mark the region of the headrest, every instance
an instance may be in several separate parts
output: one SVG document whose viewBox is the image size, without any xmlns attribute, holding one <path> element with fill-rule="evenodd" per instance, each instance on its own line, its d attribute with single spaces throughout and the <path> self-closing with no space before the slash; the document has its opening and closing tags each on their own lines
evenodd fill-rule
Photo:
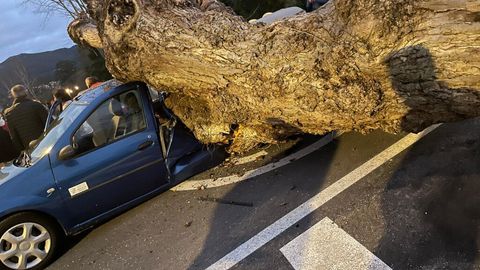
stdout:
<svg viewBox="0 0 480 270">
<path fill-rule="evenodd" d="M 109 108 L 110 113 L 116 116 L 123 116 L 124 114 L 122 107 L 120 102 L 114 99 L 113 99 L 110 101 Z"/>
</svg>

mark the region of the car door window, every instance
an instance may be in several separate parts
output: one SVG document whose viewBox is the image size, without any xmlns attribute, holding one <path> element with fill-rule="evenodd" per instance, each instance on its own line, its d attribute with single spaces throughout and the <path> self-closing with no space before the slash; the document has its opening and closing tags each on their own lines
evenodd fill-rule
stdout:
<svg viewBox="0 0 480 270">
<path fill-rule="evenodd" d="M 79 128 L 73 136 L 73 144 L 77 149 L 77 153 L 82 153 L 105 145 L 146 128 L 146 122 L 140 97 L 138 91 L 130 91 L 109 99 L 101 104 L 88 118 Z"/>
</svg>

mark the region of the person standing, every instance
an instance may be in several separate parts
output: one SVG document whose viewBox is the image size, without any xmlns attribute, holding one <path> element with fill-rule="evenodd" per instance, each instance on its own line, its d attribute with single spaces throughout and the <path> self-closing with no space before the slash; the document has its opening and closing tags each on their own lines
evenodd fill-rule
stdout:
<svg viewBox="0 0 480 270">
<path fill-rule="evenodd" d="M 90 76 L 85 78 L 85 84 L 87 87 L 88 88 L 77 93 L 77 97 L 82 95 L 94 88 L 95 88 L 103 83 L 103 82 L 98 79 L 98 78 L 94 76 Z"/>
<path fill-rule="evenodd" d="M 98 78 L 94 76 L 90 76 L 85 79 L 85 83 L 87 87 L 87 89 L 94 88 L 98 86 L 103 83 L 98 79 Z"/>
<path fill-rule="evenodd" d="M 22 151 L 27 149 L 31 141 L 38 139 L 43 132 L 48 115 L 47 109 L 40 103 L 28 98 L 26 86 L 21 85 L 14 85 L 10 91 L 14 101 L 11 107 L 5 110 L 5 116 L 13 143 L 16 148 Z"/>
<path fill-rule="evenodd" d="M 66 90 L 62 88 L 60 88 L 55 90 L 53 95 L 54 99 L 54 101 L 59 101 L 62 103 L 62 107 L 61 109 L 62 111 L 65 110 L 72 101 L 72 98 Z"/>
<path fill-rule="evenodd" d="M 19 155 L 18 151 L 14 147 L 10 137 L 8 128 L 5 119 L 4 121 L 3 113 L 1 113 L 0 116 L 0 167 L 2 167 L 4 163 L 12 160 Z"/>
<path fill-rule="evenodd" d="M 5 129 L 1 128 L 0 129 L 0 167 L 2 167 L 3 163 L 11 161 L 19 155 L 18 151 L 15 148 L 11 140 L 9 133 Z"/>
</svg>

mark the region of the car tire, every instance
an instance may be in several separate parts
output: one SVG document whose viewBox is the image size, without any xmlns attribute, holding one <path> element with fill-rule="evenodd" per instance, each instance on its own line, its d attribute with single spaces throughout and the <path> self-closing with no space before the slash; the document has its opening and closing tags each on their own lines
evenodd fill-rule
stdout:
<svg viewBox="0 0 480 270">
<path fill-rule="evenodd" d="M 53 260 L 60 242 L 63 237 L 63 233 L 56 222 L 45 216 L 35 213 L 27 212 L 23 212 L 9 216 L 0 222 L 0 269 L 27 269 L 31 270 L 44 269 Z"/>
</svg>

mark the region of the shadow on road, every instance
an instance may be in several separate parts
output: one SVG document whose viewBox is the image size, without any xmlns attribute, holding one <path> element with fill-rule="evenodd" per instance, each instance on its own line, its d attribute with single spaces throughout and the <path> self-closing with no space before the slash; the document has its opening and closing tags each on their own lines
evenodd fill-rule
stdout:
<svg viewBox="0 0 480 270">
<path fill-rule="evenodd" d="M 382 210 L 385 221 L 385 234 L 374 253 L 394 269 L 473 269 L 478 252 L 478 231 L 480 223 L 480 168 L 479 164 L 480 156 L 480 119 L 474 119 L 453 124 L 445 125 L 414 145 L 406 155 L 396 171 L 388 182 L 383 194 Z M 393 54 L 388 62 L 393 87 L 396 92 L 405 99 L 405 103 L 411 110 L 403 120 L 402 127 L 409 130 L 429 125 L 444 120 L 453 121 L 478 115 L 478 106 L 472 105 L 479 101 L 479 91 L 474 89 L 458 88 L 451 88 L 444 82 L 437 80 L 435 62 L 428 49 L 421 46 L 411 46 Z"/>
<path fill-rule="evenodd" d="M 304 158 L 302 162 L 301 171 L 296 170 L 293 163 L 259 177 L 254 181 L 248 181 L 240 185 L 236 185 L 231 191 L 222 198 L 223 200 L 242 201 L 252 202 L 253 207 L 244 207 L 219 204 L 215 211 L 213 221 L 209 229 L 209 233 L 199 254 L 188 269 L 204 269 L 220 259 L 219 254 L 224 255 L 259 232 L 309 198 L 305 194 L 317 194 L 325 184 L 325 177 L 329 171 L 332 160 L 335 155 L 338 142 L 335 140 L 315 153 L 315 158 Z M 273 251 L 261 248 L 255 254 L 261 257 L 267 256 L 271 259 L 288 263 L 278 250 Z M 302 227 L 309 227 L 310 217 L 302 218 Z M 242 265 L 246 268 L 261 267 L 261 263 L 253 265 Z M 310 175 L 315 175 L 315 181 L 303 181 Z M 260 190 L 266 192 L 256 192 Z"/>
<path fill-rule="evenodd" d="M 478 248 L 480 217 L 480 169 L 479 163 L 480 157 L 480 141 L 477 136 L 480 132 L 480 119 L 474 119 L 442 127 L 428 136 L 428 140 L 423 140 L 413 146 L 404 158 L 396 171 L 388 182 L 383 194 L 382 202 L 382 212 L 385 222 L 385 233 L 374 253 L 394 269 L 476 269 L 474 263 L 478 253 Z"/>
<path fill-rule="evenodd" d="M 478 252 L 478 230 L 480 223 L 480 182 L 475 180 L 480 176 L 480 167 L 478 163 L 480 156 L 480 141 L 476 138 L 480 131 L 480 119 L 450 125 L 435 131 L 410 149 L 386 186 L 381 203 L 381 209 L 385 222 L 385 232 L 374 253 L 394 269 L 472 269 Z M 420 129 L 443 120 L 455 121 L 478 114 L 471 105 L 479 100 L 478 90 L 462 88 L 450 89 L 445 82 L 437 80 L 435 64 L 429 50 L 420 46 L 406 47 L 390 57 L 388 64 L 394 89 L 404 99 L 404 103 L 410 110 L 402 120 L 402 128 L 408 130 Z M 217 207 L 209 234 L 200 253 L 189 269 L 203 269 L 220 259 L 218 254 L 226 254 L 271 224 L 269 221 L 276 220 L 294 208 L 279 208 L 274 198 L 281 197 L 283 192 L 287 194 L 294 182 L 301 185 L 302 173 L 288 167 L 281 171 L 284 175 L 280 178 L 271 177 L 250 183 L 249 188 L 238 184 L 224 197 L 228 200 L 241 197 L 253 202 L 254 207 L 241 209 L 222 205 Z M 313 186 L 307 184 L 303 187 L 316 194 L 323 188 L 339 143 L 334 143 L 321 150 L 323 156 L 315 160 L 317 173 Z M 233 268 L 262 268 L 271 267 L 272 262 L 285 261 L 277 247 L 272 249 L 262 248 Z M 303 221 L 309 228 L 314 221 L 308 216 Z M 292 205 L 298 205 L 309 198 L 305 197 Z M 266 193 L 258 194 L 254 190 L 270 190 Z M 262 263 L 267 257 L 270 265 Z M 232 219 L 232 211 L 236 216 Z M 447 136 L 454 133 L 454 137 Z"/>
</svg>

